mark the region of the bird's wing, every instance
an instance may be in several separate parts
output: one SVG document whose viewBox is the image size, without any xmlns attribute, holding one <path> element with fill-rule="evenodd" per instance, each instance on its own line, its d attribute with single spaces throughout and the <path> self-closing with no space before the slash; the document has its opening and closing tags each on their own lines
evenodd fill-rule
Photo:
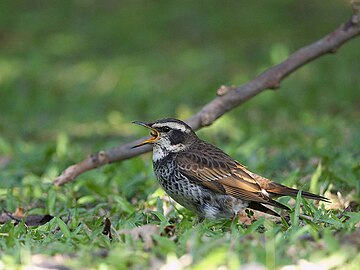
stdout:
<svg viewBox="0 0 360 270">
<path fill-rule="evenodd" d="M 242 165 L 230 157 L 220 150 L 215 153 L 208 154 L 207 152 L 190 151 L 178 153 L 176 160 L 182 174 L 183 174 L 193 181 L 195 181 L 218 193 L 231 195 L 237 198 L 251 201 L 273 205 L 282 208 L 286 208 L 282 204 L 278 203 L 270 198 L 266 191 L 260 186 L 248 170 Z"/>
</svg>

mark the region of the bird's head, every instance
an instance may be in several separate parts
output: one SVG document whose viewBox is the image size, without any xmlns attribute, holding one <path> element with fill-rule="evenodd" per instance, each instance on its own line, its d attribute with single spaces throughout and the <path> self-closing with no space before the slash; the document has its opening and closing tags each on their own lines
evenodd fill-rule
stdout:
<svg viewBox="0 0 360 270">
<path fill-rule="evenodd" d="M 138 121 L 132 122 L 145 127 L 151 130 L 150 134 L 152 137 L 137 145 L 133 147 L 133 148 L 148 144 L 153 144 L 155 148 L 160 148 L 169 152 L 176 152 L 180 151 L 184 149 L 194 141 L 197 137 L 195 133 L 191 128 L 191 127 L 182 121 L 172 118 L 163 119 L 148 123 Z"/>
</svg>

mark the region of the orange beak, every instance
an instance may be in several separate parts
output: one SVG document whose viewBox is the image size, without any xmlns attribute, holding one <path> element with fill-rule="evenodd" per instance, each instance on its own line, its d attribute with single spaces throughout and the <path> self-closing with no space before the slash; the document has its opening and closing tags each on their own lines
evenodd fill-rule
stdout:
<svg viewBox="0 0 360 270">
<path fill-rule="evenodd" d="M 137 124 L 143 126 L 147 128 L 151 129 L 150 135 L 153 136 L 141 143 L 132 147 L 132 148 L 136 148 L 144 145 L 154 143 L 156 141 L 160 134 L 157 130 L 153 128 L 147 123 L 142 122 L 138 121 L 135 121 L 132 123 Z"/>
</svg>

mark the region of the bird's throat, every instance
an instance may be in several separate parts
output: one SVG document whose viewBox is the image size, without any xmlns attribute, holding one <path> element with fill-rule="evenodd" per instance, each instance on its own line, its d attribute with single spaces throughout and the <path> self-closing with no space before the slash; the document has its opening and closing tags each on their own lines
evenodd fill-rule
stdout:
<svg viewBox="0 0 360 270">
<path fill-rule="evenodd" d="M 183 144 L 180 144 L 172 145 L 169 143 L 163 144 L 159 144 L 155 143 L 153 147 L 153 162 L 158 162 L 162 160 L 171 154 L 177 153 L 184 150 L 187 147 Z"/>
<path fill-rule="evenodd" d="M 158 162 L 164 159 L 169 153 L 167 150 L 157 145 L 154 145 L 153 150 L 153 163 Z"/>
</svg>

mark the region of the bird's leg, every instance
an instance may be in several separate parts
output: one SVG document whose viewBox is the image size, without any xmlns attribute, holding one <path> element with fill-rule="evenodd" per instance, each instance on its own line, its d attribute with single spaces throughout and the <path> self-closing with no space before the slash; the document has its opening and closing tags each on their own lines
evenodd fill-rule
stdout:
<svg viewBox="0 0 360 270">
<path fill-rule="evenodd" d="M 196 217 L 196 222 L 197 224 L 202 223 L 205 219 L 205 217 L 199 216 Z"/>
<path fill-rule="evenodd" d="M 205 218 L 198 215 L 196 215 L 196 217 L 191 221 L 192 227 L 196 226 L 203 222 L 205 219 Z"/>
<path fill-rule="evenodd" d="M 239 217 L 239 213 L 238 212 L 234 212 L 233 216 L 232 217 L 231 228 L 233 226 L 236 219 L 237 218 Z"/>
</svg>

